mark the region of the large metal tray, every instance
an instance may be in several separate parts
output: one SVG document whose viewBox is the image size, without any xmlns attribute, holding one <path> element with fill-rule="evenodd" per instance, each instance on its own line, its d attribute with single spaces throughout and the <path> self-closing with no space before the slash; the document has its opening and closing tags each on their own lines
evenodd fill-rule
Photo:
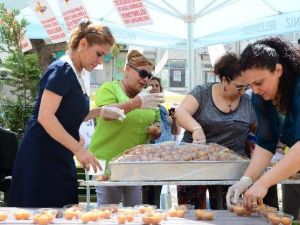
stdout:
<svg viewBox="0 0 300 225">
<path fill-rule="evenodd" d="M 112 181 L 154 181 L 177 180 L 238 180 L 243 174 L 249 163 L 249 160 L 240 160 L 236 161 L 176 161 L 160 162 L 162 161 L 154 162 L 110 162 L 111 178 Z"/>
</svg>

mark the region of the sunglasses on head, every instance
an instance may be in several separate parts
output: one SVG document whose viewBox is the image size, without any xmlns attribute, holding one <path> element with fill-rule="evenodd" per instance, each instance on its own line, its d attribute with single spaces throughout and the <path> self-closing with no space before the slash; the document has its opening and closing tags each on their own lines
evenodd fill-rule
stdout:
<svg viewBox="0 0 300 225">
<path fill-rule="evenodd" d="M 102 31 L 97 31 L 93 30 L 86 33 L 86 35 L 93 34 L 101 35 L 112 36 L 112 32 L 109 27 L 105 26 L 104 26 Z"/>
<path fill-rule="evenodd" d="M 142 69 L 143 70 L 133 67 L 132 65 L 128 64 L 129 66 L 130 67 L 138 73 L 140 77 L 144 79 L 146 78 L 151 79 L 152 75 L 152 74 L 147 71 Z"/>
</svg>

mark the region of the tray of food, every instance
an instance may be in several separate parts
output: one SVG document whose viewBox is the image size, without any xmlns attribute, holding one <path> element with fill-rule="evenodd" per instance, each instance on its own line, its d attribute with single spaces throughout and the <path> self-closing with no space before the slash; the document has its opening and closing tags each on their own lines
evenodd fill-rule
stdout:
<svg viewBox="0 0 300 225">
<path fill-rule="evenodd" d="M 170 142 L 165 144 L 145 145 L 140 145 L 126 151 L 121 155 L 112 160 L 109 165 L 112 181 L 157 181 L 180 180 L 237 180 L 242 176 L 249 163 L 249 160 L 238 155 L 229 149 L 220 145 L 214 144 L 203 145 L 195 144 L 182 144 L 178 145 Z"/>
</svg>

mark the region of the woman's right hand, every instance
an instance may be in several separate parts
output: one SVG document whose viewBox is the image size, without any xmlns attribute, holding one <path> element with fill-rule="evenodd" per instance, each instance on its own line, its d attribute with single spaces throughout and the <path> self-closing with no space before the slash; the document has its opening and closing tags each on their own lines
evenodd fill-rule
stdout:
<svg viewBox="0 0 300 225">
<path fill-rule="evenodd" d="M 204 133 L 202 128 L 200 126 L 199 129 L 195 129 L 192 133 L 193 143 L 204 144 L 206 143 L 206 137 Z"/>
<path fill-rule="evenodd" d="M 97 172 L 97 166 L 101 171 L 102 169 L 102 168 L 99 162 L 95 157 L 89 150 L 83 148 L 79 150 L 75 153 L 75 155 L 77 159 L 85 170 L 89 170 L 90 166 L 92 166 L 95 173 Z"/>
<path fill-rule="evenodd" d="M 119 109 L 118 107 L 110 106 L 102 106 L 101 108 L 100 115 L 103 119 L 114 120 L 122 120 L 126 118 L 125 113 L 124 115 L 124 110 Z"/>
</svg>

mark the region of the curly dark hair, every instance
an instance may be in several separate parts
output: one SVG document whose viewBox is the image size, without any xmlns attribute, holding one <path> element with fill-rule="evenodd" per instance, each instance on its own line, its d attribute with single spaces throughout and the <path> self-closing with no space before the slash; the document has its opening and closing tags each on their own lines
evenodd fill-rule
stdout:
<svg viewBox="0 0 300 225">
<path fill-rule="evenodd" d="M 298 54 L 296 49 L 291 45 L 287 43 L 276 37 L 272 37 L 257 41 L 253 44 L 249 44 L 244 50 L 241 55 L 240 62 L 241 70 L 244 71 L 250 69 L 266 69 L 270 71 L 270 72 L 274 72 L 277 63 L 282 65 L 283 73 L 281 77 L 279 82 L 280 100 L 279 106 L 280 110 L 287 111 L 291 105 L 295 87 L 295 82 L 297 77 L 300 73 L 300 58 Z"/>
<path fill-rule="evenodd" d="M 224 55 L 215 63 L 214 68 L 214 72 L 222 81 L 223 77 L 229 82 L 233 80 L 237 77 L 241 75 L 241 69 L 240 71 L 239 61 L 237 57 L 234 53 L 228 53 Z"/>
</svg>

